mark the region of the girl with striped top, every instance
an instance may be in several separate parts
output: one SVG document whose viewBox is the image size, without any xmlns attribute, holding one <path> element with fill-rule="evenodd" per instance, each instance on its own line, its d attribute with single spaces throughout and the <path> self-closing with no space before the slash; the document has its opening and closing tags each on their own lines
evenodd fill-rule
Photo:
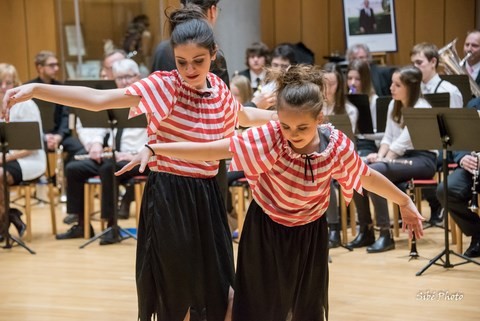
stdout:
<svg viewBox="0 0 480 321">
<path fill-rule="evenodd" d="M 186 161 L 180 158 L 158 155 L 149 158 L 150 173 L 143 197 L 138 234 L 136 272 L 139 312 L 139 320 L 146 321 L 155 316 L 162 321 L 200 320 L 219 321 L 229 320 L 234 270 L 232 241 L 227 221 L 224 202 L 214 177 L 218 170 L 218 160 L 206 161 L 202 160 Z M 237 125 L 247 127 L 265 124 L 273 117 L 273 112 L 254 108 L 242 107 L 234 98 L 223 81 L 208 70 L 215 59 L 217 49 L 212 30 L 201 9 L 196 6 L 187 5 L 181 9 L 173 11 L 170 16 L 171 38 L 177 69 L 170 72 L 156 72 L 125 89 L 99 90 L 82 87 L 31 84 L 16 88 L 6 93 L 4 110 L 13 104 L 33 97 L 93 111 L 131 107 L 130 116 L 146 114 L 148 121 L 147 130 L 149 144 L 156 145 L 172 142 L 209 142 L 232 136 Z"/>
<path fill-rule="evenodd" d="M 405 227 L 421 236 L 423 219 L 408 196 L 402 192 L 383 176 L 368 167 L 355 152 L 353 142 L 330 124 L 323 124 L 322 107 L 324 103 L 324 75 L 317 67 L 293 66 L 287 71 L 280 71 L 276 77 L 278 92 L 277 101 L 278 119 L 262 126 L 248 129 L 241 134 L 214 142 L 202 143 L 187 143 L 153 144 L 143 149 L 134 160 L 117 173 L 120 174 L 139 164 L 143 169 L 152 156 L 159 155 L 194 160 L 215 160 L 232 157 L 231 170 L 243 170 L 252 190 L 253 198 L 246 217 L 239 246 L 233 313 L 233 321 L 247 321 L 258 320 L 269 321 L 286 320 L 287 314 L 292 313 L 292 320 L 325 320 L 328 316 L 328 240 L 326 219 L 324 213 L 329 204 L 330 180 L 337 179 L 347 202 L 351 200 L 354 190 L 361 192 L 363 187 L 387 197 L 400 205 Z"/>
</svg>

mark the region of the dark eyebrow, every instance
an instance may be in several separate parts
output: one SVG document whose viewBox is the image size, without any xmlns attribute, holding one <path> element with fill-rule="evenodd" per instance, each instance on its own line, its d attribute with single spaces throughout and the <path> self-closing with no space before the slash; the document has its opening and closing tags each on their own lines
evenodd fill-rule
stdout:
<svg viewBox="0 0 480 321">
<path fill-rule="evenodd" d="M 199 54 L 201 55 L 196 55 L 198 56 L 193 57 L 193 59 L 202 58 L 206 56 L 206 54 Z M 175 56 L 175 58 L 180 59 L 188 60 L 186 58 L 179 56 Z"/>
</svg>

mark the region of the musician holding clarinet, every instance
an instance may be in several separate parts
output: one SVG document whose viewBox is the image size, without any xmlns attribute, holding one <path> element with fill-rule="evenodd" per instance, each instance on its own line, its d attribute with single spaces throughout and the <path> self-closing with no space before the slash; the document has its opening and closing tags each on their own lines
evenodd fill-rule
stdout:
<svg viewBox="0 0 480 321">
<path fill-rule="evenodd" d="M 478 207 L 478 193 L 480 190 L 479 178 L 480 152 L 454 152 L 454 160 L 459 165 L 448 177 L 447 183 L 448 185 L 448 199 L 449 211 L 453 219 L 464 235 L 471 236 L 471 243 L 464 255 L 471 258 L 480 257 L 480 219 Z M 439 184 L 437 188 L 437 196 L 441 203 L 444 204 L 443 184 Z"/>
<path fill-rule="evenodd" d="M 113 142 L 111 137 L 104 139 L 109 132 L 108 128 L 78 128 L 77 131 L 80 139 L 88 151 L 88 155 L 81 155 L 84 157 L 75 157 L 78 159 L 67 164 L 65 172 L 67 179 L 67 213 L 78 215 L 78 223 L 74 225 L 65 233 L 57 235 L 57 239 L 83 238 L 84 234 L 84 184 L 90 177 L 99 176 L 102 184 L 101 211 L 101 218 L 107 220 L 108 228 L 114 224 L 113 207 L 118 205 L 113 198 L 114 190 L 114 180 L 112 168 L 114 164 L 110 155 L 104 151 L 104 145 L 112 146 L 116 143 L 115 164 L 117 171 L 130 161 L 138 150 L 142 149 L 147 141 L 146 128 L 129 128 L 119 129 L 115 136 L 117 141 Z M 124 88 L 141 79 L 137 63 L 129 58 L 114 62 L 113 67 L 113 72 L 117 88 Z M 137 167 L 117 177 L 119 184 L 123 183 L 135 176 L 148 175 L 148 168 L 140 174 Z M 103 235 L 100 240 L 100 245 L 106 245 L 118 242 L 112 230 Z M 89 234 L 94 235 L 92 226 Z"/>
<path fill-rule="evenodd" d="M 429 179 L 435 176 L 437 151 L 424 151 L 414 150 L 409 133 L 403 122 L 402 110 L 406 108 L 431 108 L 430 104 L 422 97 L 420 89 L 422 74 L 418 67 L 408 66 L 395 71 L 392 77 L 391 93 L 393 98 L 388 107 L 387 122 L 384 136 L 381 142 L 378 153 L 371 153 L 365 157 L 370 167 L 380 172 L 395 184 L 400 184 L 413 179 Z M 358 236 L 347 245 L 354 248 L 367 246 L 367 253 L 377 253 L 395 249 L 395 243 L 391 234 L 387 200 L 375 194 L 364 191 L 363 196 L 357 193 L 354 194 L 354 199 L 357 209 L 360 228 Z M 380 229 L 380 237 L 375 241 L 373 226 L 368 196 L 370 196 L 375 207 L 377 225 Z"/>
</svg>

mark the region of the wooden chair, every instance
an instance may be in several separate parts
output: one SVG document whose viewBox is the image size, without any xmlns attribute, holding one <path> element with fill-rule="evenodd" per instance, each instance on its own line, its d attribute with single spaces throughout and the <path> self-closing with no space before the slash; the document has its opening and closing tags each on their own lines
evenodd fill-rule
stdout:
<svg viewBox="0 0 480 321">
<path fill-rule="evenodd" d="M 25 210 L 27 230 L 26 231 L 26 241 L 31 242 L 32 240 L 32 196 L 36 190 L 37 184 L 45 183 L 38 179 L 34 179 L 36 180 L 23 181 L 16 185 L 10 186 L 10 192 L 15 191 L 17 192 L 18 197 L 11 202 L 24 208 Z M 47 180 L 46 184 L 48 189 L 48 203 L 50 207 L 50 214 L 51 218 L 52 234 L 56 235 L 57 232 L 56 227 L 56 222 L 55 203 L 54 198 L 53 183 Z M 24 199 L 23 203 L 19 203 L 20 199 Z"/>
<path fill-rule="evenodd" d="M 350 226 L 352 238 L 356 236 L 356 210 L 353 198 L 348 207 L 346 206 L 344 198 L 340 188 L 339 191 L 339 197 L 340 213 L 340 217 L 342 233 L 342 243 L 347 244 L 348 242 L 348 222 L 347 215 L 351 216 L 350 217 Z"/>
<path fill-rule="evenodd" d="M 252 198 L 251 191 L 248 182 L 246 178 L 240 178 L 233 182 L 230 187 L 232 196 L 232 203 L 235 209 L 236 209 L 238 226 L 238 237 L 240 240 L 241 233 L 243 226 L 248 205 L 247 202 L 250 202 Z"/>
<path fill-rule="evenodd" d="M 147 181 L 147 176 L 136 176 L 131 180 L 131 184 L 133 184 L 134 188 L 135 213 L 136 221 L 136 225 L 138 229 L 140 213 L 142 197 Z"/>
</svg>

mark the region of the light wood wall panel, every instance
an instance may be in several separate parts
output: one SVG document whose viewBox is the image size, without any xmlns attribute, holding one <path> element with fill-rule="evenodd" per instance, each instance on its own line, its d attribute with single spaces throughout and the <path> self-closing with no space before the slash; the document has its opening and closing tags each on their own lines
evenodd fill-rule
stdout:
<svg viewBox="0 0 480 321">
<path fill-rule="evenodd" d="M 328 3 L 322 3 L 316 0 L 306 0 L 302 2 L 302 9 L 301 13 L 302 17 L 301 22 L 301 26 L 302 42 L 314 52 L 327 52 L 329 48 L 329 42 L 330 36 L 329 31 L 329 22 Z M 316 57 L 318 62 L 323 57 Z M 292 42 L 294 43 L 299 42 L 294 40 Z"/>
<path fill-rule="evenodd" d="M 343 6 L 341 0 L 299 0 L 295 1 L 279 0 L 261 0 L 262 15 L 262 40 L 272 47 L 281 42 L 303 42 L 314 51 L 317 65 L 327 62 L 322 58 L 336 51 L 344 53 L 346 49 L 345 42 L 345 33 L 343 19 Z M 460 38 L 456 48 L 462 53 L 462 46 L 467 30 L 474 29 L 477 9 L 474 0 L 396 0 L 395 5 L 398 46 L 398 52 L 387 54 L 387 63 L 393 65 L 404 65 L 410 63 L 409 51 L 416 43 L 425 41 L 432 42 L 441 47 L 456 37 Z M 325 17 L 324 12 L 328 12 L 328 17 Z M 271 15 L 271 10 L 276 13 Z"/>
<path fill-rule="evenodd" d="M 2 44 L 0 47 L 0 62 L 5 63 L 13 64 L 17 69 L 19 76 L 22 81 L 26 81 L 28 73 L 28 66 L 26 63 L 28 59 L 27 50 L 27 39 L 24 35 L 26 34 L 25 13 L 25 5 L 24 1 L 12 0 L 4 0 L 0 2 L 0 11 L 1 15 L 0 20 L 0 29 L 3 30 L 1 38 Z"/>
</svg>

